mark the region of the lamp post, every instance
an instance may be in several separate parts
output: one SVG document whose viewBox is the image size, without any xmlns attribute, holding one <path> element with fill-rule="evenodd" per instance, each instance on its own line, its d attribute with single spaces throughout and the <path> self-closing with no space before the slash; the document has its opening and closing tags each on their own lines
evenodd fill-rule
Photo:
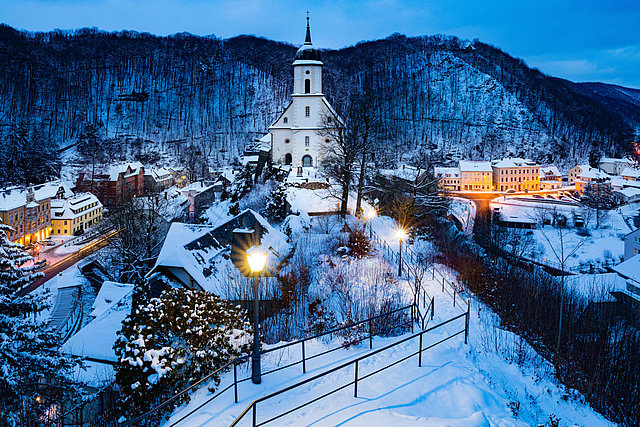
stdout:
<svg viewBox="0 0 640 427">
<path fill-rule="evenodd" d="M 373 209 L 368 210 L 366 214 L 366 219 L 367 217 L 370 227 L 370 239 L 372 239 L 372 223 L 373 219 L 377 216 L 375 209 L 371 208 Z"/>
<path fill-rule="evenodd" d="M 396 232 L 396 234 L 399 240 L 399 259 L 398 272 L 398 276 L 401 277 L 402 275 L 402 245 L 403 239 L 407 236 L 406 231 L 402 228 L 398 228 Z"/>
<path fill-rule="evenodd" d="M 255 384 L 261 384 L 260 350 L 259 341 L 259 298 L 258 279 L 266 264 L 267 258 L 267 254 L 258 247 L 254 246 L 246 251 L 248 263 L 253 274 L 253 330 L 254 334 L 253 341 L 252 368 L 252 382 Z"/>
</svg>

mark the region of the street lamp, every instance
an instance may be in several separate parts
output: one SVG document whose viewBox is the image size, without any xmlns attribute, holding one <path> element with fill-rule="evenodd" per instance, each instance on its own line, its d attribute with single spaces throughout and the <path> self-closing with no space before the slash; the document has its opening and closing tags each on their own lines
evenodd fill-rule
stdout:
<svg viewBox="0 0 640 427">
<path fill-rule="evenodd" d="M 404 238 L 406 238 L 407 234 L 405 230 L 401 227 L 396 230 L 396 235 L 399 240 L 399 259 L 398 272 L 398 276 L 401 277 L 402 275 L 402 243 Z"/>
<path fill-rule="evenodd" d="M 253 328 L 254 332 L 253 343 L 252 366 L 252 382 L 255 384 L 261 384 L 260 352 L 259 339 L 259 298 L 258 279 L 266 264 L 268 254 L 257 246 L 253 246 L 246 251 L 248 263 L 253 275 Z"/>
<path fill-rule="evenodd" d="M 365 215 L 370 225 L 370 239 L 372 239 L 372 223 L 373 219 L 377 216 L 377 211 L 376 213 L 375 209 L 372 208 L 368 210 Z"/>
</svg>

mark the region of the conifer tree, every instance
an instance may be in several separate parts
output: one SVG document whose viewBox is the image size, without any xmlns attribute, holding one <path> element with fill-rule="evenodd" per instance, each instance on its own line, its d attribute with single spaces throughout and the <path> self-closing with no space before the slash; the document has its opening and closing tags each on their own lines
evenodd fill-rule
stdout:
<svg viewBox="0 0 640 427">
<path fill-rule="evenodd" d="M 285 184 L 281 184 L 276 187 L 273 190 L 270 194 L 267 202 L 265 210 L 265 214 L 268 218 L 278 222 L 284 220 L 288 214 L 287 197 L 287 190 Z"/>
<path fill-rule="evenodd" d="M 63 402 L 72 400 L 78 391 L 70 379 L 70 372 L 74 362 L 68 357 L 58 353 L 59 339 L 57 334 L 43 324 L 37 315 L 48 307 L 45 292 L 34 292 L 18 297 L 17 292 L 42 276 L 36 265 L 24 266 L 34 259 L 24 251 L 22 246 L 12 242 L 7 238 L 7 232 L 13 229 L 0 221 L 0 420 L 12 426 L 40 424 L 47 415 L 56 413 L 52 408 Z"/>
<path fill-rule="evenodd" d="M 238 174 L 235 179 L 232 185 L 230 193 L 230 198 L 231 202 L 235 202 L 239 201 L 241 197 L 248 193 L 253 188 L 254 176 L 254 171 L 252 167 L 247 164 Z"/>
</svg>

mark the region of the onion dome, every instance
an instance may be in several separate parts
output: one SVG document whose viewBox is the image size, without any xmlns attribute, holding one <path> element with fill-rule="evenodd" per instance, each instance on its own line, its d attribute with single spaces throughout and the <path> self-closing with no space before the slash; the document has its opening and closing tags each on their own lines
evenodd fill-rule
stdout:
<svg viewBox="0 0 640 427">
<path fill-rule="evenodd" d="M 295 56 L 295 60 L 308 60 L 321 61 L 320 53 L 317 49 L 313 47 L 311 40 L 309 18 L 307 15 L 307 20 L 306 35 L 304 44 L 298 49 Z"/>
</svg>

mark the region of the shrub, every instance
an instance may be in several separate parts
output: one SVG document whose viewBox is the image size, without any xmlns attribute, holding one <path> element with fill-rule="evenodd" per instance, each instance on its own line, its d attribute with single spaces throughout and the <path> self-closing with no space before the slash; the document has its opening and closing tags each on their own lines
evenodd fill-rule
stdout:
<svg viewBox="0 0 640 427">
<path fill-rule="evenodd" d="M 359 228 L 354 228 L 349 234 L 347 245 L 350 255 L 359 258 L 369 255 L 371 248 L 371 242 L 367 236 L 364 230 Z"/>
<path fill-rule="evenodd" d="M 121 408 L 125 416 L 137 416 L 182 390 L 195 381 L 214 371 L 240 355 L 250 351 L 251 333 L 243 310 L 211 293 L 178 289 L 170 289 L 140 308 L 133 308 L 131 313 L 125 320 L 114 347 L 119 362 L 116 366 L 116 381 L 122 388 Z M 190 400 L 186 393 L 163 408 L 152 421 L 158 422 L 162 415 L 169 412 L 179 405 Z M 220 373 L 211 379 L 218 386 Z"/>
</svg>

